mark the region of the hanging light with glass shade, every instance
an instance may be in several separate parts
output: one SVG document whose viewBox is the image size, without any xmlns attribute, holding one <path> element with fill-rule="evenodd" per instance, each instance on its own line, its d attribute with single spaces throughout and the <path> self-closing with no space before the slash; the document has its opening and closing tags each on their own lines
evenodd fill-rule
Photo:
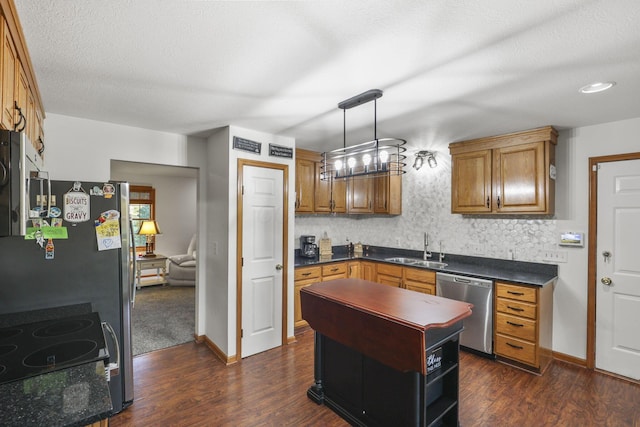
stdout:
<svg viewBox="0 0 640 427">
<path fill-rule="evenodd" d="M 400 175 L 405 173 L 404 169 L 406 156 L 404 156 L 406 140 L 397 138 L 377 138 L 377 99 L 381 97 L 383 93 L 380 89 L 372 89 L 339 103 L 338 107 L 343 110 L 343 147 L 338 149 L 322 153 L 322 180 L 341 179 L 356 177 L 366 177 L 379 174 Z M 346 110 L 374 100 L 374 136 L 373 140 L 346 147 Z"/>
</svg>

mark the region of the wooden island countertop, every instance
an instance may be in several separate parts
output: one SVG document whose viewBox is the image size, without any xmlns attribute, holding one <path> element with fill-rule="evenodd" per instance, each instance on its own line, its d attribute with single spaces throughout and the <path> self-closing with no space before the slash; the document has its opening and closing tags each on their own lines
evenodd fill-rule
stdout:
<svg viewBox="0 0 640 427">
<path fill-rule="evenodd" d="M 314 330 L 328 337 L 401 372 L 414 371 L 426 375 L 427 371 L 426 353 L 427 341 L 435 341 L 426 337 L 427 333 L 437 340 L 440 327 L 444 330 L 470 315 L 472 304 L 393 287 L 359 279 L 338 279 L 307 286 L 301 290 L 302 316 Z"/>
</svg>

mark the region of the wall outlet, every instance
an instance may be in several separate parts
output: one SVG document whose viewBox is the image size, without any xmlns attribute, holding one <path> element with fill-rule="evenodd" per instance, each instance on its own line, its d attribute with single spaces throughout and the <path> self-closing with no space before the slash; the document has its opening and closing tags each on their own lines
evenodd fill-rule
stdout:
<svg viewBox="0 0 640 427">
<path fill-rule="evenodd" d="M 547 262 L 558 263 L 568 263 L 568 251 L 549 250 L 545 250 L 542 254 L 543 261 Z"/>
</svg>

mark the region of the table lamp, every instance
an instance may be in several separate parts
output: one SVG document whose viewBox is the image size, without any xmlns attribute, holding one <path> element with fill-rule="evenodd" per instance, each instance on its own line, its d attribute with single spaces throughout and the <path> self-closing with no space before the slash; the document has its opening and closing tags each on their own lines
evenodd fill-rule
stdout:
<svg viewBox="0 0 640 427">
<path fill-rule="evenodd" d="M 147 257 L 155 257 L 154 250 L 154 235 L 162 234 L 156 221 L 154 220 L 143 220 L 138 233 L 140 235 L 146 235 L 146 253 L 142 256 Z"/>
</svg>

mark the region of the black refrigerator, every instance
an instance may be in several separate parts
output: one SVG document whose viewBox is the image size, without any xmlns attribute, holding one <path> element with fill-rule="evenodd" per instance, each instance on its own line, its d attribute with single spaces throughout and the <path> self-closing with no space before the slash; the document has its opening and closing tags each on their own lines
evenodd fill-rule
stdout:
<svg viewBox="0 0 640 427">
<path fill-rule="evenodd" d="M 119 370 L 111 376 L 109 385 L 115 414 L 133 403 L 133 371 L 131 337 L 131 307 L 134 288 L 133 244 L 129 216 L 129 183 L 51 181 L 51 193 L 57 200 L 53 207 L 45 206 L 50 213 L 40 213 L 41 218 L 66 228 L 67 238 L 53 238 L 51 249 L 47 238 L 39 246 L 38 239 L 28 240 L 23 236 L 0 237 L 0 315 L 90 303 L 93 311 L 98 312 L 101 320 L 110 324 L 116 333 L 118 343 L 107 337 L 111 363 L 119 358 Z M 119 234 L 119 239 L 99 239 L 96 233 L 96 226 L 108 219 L 119 217 L 119 227 L 114 227 L 114 234 Z M 31 206 L 39 206 L 37 196 L 31 192 Z M 74 204 L 89 203 L 88 207 L 74 210 Z M 78 195 L 73 201 L 69 195 Z"/>
</svg>

